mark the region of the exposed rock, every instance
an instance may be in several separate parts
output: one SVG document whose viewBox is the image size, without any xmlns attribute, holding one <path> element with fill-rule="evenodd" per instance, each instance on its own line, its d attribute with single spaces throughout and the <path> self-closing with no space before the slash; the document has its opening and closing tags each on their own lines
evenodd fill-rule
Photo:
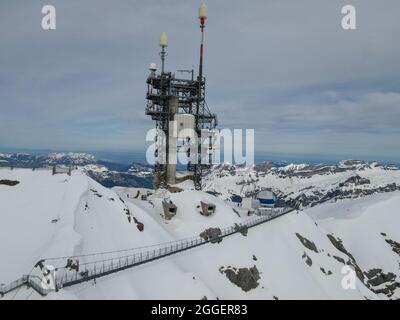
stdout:
<svg viewBox="0 0 400 320">
<path fill-rule="evenodd" d="M 385 274 L 381 269 L 375 268 L 377 269 L 372 269 L 364 273 L 367 278 L 367 284 L 371 290 L 377 294 L 382 293 L 389 297 L 393 295 L 397 288 L 400 288 L 400 283 L 395 281 L 396 279 L 396 275 L 390 272 Z"/>
<path fill-rule="evenodd" d="M 128 216 L 132 215 L 131 214 L 129 209 L 126 205 L 123 210 L 126 215 Z"/>
<path fill-rule="evenodd" d="M 332 271 L 330 270 L 326 271 L 325 268 L 321 267 L 320 266 L 320 270 L 326 275 L 332 275 Z"/>
<path fill-rule="evenodd" d="M 345 264 L 345 260 L 340 257 L 336 256 L 333 256 L 334 259 L 343 264 Z"/>
<path fill-rule="evenodd" d="M 250 268 L 241 268 L 237 269 L 227 268 L 223 268 L 223 267 L 219 269 L 221 273 L 225 274 L 228 279 L 233 283 L 239 287 L 244 291 L 247 292 L 259 286 L 258 280 L 260 279 L 259 271 L 255 265 Z"/>
<path fill-rule="evenodd" d="M 368 184 L 370 184 L 370 180 L 365 178 L 360 177 L 359 175 L 356 175 L 349 178 L 344 182 L 339 184 L 340 187 L 353 185 L 358 186 Z"/>
<path fill-rule="evenodd" d="M 209 228 L 207 229 L 201 233 L 200 232 L 200 237 L 201 237 L 207 241 L 209 241 L 212 243 L 220 243 L 222 240 L 222 236 L 221 238 L 222 233 L 220 228 Z"/>
<path fill-rule="evenodd" d="M 315 244 L 311 241 L 302 236 L 298 233 L 296 233 L 296 235 L 300 241 L 303 245 L 305 247 L 310 250 L 314 251 L 314 252 L 318 253 L 318 250 Z"/>
<path fill-rule="evenodd" d="M 312 265 L 312 260 L 304 251 L 304 255 L 303 253 L 302 257 L 305 261 L 308 266 L 311 267 Z"/>
<path fill-rule="evenodd" d="M 9 180 L 5 179 L 7 180 L 0 180 L 0 185 L 13 186 L 15 186 L 19 184 L 20 183 L 19 181 Z"/>
<path fill-rule="evenodd" d="M 92 190 L 92 193 L 96 196 L 100 198 L 103 197 L 102 195 L 98 193 L 98 191 L 94 189 L 90 189 L 91 192 Z"/>
<path fill-rule="evenodd" d="M 392 248 L 393 252 L 394 252 L 400 256 L 400 243 L 397 242 L 393 240 L 389 239 L 385 239 L 385 240 Z"/>
<path fill-rule="evenodd" d="M 243 226 L 239 226 L 239 225 L 235 223 L 234 230 L 242 234 L 243 236 L 247 236 L 248 230 L 248 226 L 244 225 Z"/>
<path fill-rule="evenodd" d="M 65 267 L 67 269 L 71 271 L 74 270 L 77 272 L 79 272 L 79 260 L 72 261 L 74 260 L 70 259 L 67 259 L 67 263 Z"/>
<path fill-rule="evenodd" d="M 255 262 L 256 261 L 258 260 L 256 256 L 253 254 L 252 258 Z"/>
<path fill-rule="evenodd" d="M 144 224 L 141 222 L 136 219 L 138 218 L 133 217 L 133 219 L 136 225 L 137 228 L 141 233 L 144 229 Z"/>
<path fill-rule="evenodd" d="M 328 234 L 327 236 L 328 238 L 335 247 L 337 249 L 341 252 L 345 254 L 349 257 L 349 260 L 345 263 L 348 265 L 352 266 L 354 269 L 358 278 L 360 279 L 360 281 L 364 282 L 364 275 L 362 271 L 358 265 L 355 259 L 350 252 L 347 251 L 343 244 L 341 239 L 337 239 L 332 235 L 334 234 Z M 333 256 L 339 261 L 337 257 Z"/>
</svg>

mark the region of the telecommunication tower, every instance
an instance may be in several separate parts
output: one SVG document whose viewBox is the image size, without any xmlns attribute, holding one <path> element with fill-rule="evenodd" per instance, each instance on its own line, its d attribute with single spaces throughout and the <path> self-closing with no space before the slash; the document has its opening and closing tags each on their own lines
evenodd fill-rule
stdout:
<svg viewBox="0 0 400 320">
<path fill-rule="evenodd" d="M 160 40 L 161 73 L 157 73 L 157 67 L 153 62 L 150 66 L 150 74 L 147 79 L 146 114 L 156 121 L 157 134 L 155 144 L 155 155 L 156 161 L 155 165 L 153 185 L 155 189 L 172 185 L 187 179 L 192 179 L 196 189 L 201 189 L 201 181 L 203 170 L 210 167 L 213 160 L 214 144 L 217 122 L 216 114 L 211 113 L 205 100 L 205 79 L 203 75 L 204 38 L 205 22 L 207 18 L 207 7 L 203 2 L 199 9 L 200 29 L 201 33 L 199 71 L 196 78 L 193 70 L 177 70 L 180 74 L 186 72 L 192 76 L 188 79 L 176 77 L 173 73 L 165 71 L 165 63 L 167 54 L 168 40 L 165 32 L 161 33 Z M 187 157 L 187 171 L 177 172 L 176 168 L 178 152 Z"/>
</svg>

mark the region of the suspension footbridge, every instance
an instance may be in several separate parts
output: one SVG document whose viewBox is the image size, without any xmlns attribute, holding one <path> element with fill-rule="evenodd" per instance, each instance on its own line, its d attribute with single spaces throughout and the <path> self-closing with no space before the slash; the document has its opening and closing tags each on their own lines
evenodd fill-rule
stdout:
<svg viewBox="0 0 400 320">
<path fill-rule="evenodd" d="M 215 235 L 210 237 L 198 236 L 178 240 L 144 247 L 140 247 L 123 250 L 104 252 L 75 256 L 48 258 L 40 260 L 35 266 L 42 269 L 46 266 L 54 266 L 55 270 L 52 289 L 43 284 L 43 280 L 37 275 L 30 274 L 24 275 L 19 279 L 5 286 L 0 286 L 0 294 L 3 295 L 24 285 L 31 287 L 41 295 L 46 295 L 53 290 L 57 291 L 63 288 L 70 287 L 85 282 L 96 279 L 160 259 L 210 243 L 218 242 L 224 238 L 268 222 L 278 218 L 295 210 L 291 208 L 277 208 L 266 211 L 264 214 L 249 219 L 243 223 L 223 228 L 218 228 L 219 232 Z"/>
</svg>

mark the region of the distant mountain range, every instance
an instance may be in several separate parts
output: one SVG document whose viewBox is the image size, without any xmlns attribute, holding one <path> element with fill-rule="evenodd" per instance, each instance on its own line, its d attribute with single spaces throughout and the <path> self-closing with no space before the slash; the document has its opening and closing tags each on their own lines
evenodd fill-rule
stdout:
<svg viewBox="0 0 400 320">
<path fill-rule="evenodd" d="M 254 197 L 260 190 L 270 189 L 276 194 L 278 206 L 289 206 L 299 208 L 313 207 L 318 204 L 344 199 L 357 198 L 374 194 L 400 190 L 400 169 L 395 165 L 383 165 L 376 162 L 371 162 L 356 160 L 345 160 L 333 165 L 290 164 L 282 167 L 271 163 L 265 162 L 255 165 L 252 169 L 243 166 L 222 164 L 215 167 L 207 173 L 203 180 L 203 189 L 218 196 L 223 199 L 229 199 L 233 197 Z"/>
<path fill-rule="evenodd" d="M 271 162 L 261 162 L 250 168 L 242 165 L 219 164 L 206 172 L 203 181 L 203 190 L 227 200 L 240 197 L 254 197 L 260 190 L 270 189 L 277 195 L 277 206 L 289 206 L 299 208 L 312 207 L 320 203 L 342 199 L 357 198 L 374 194 L 400 190 L 400 170 L 397 165 L 383 164 L 358 160 L 345 160 L 333 165 L 291 164 L 283 161 Z M 152 188 L 153 166 L 136 162 L 128 165 L 96 159 L 94 155 L 87 153 L 72 153 L 53 152 L 46 155 L 34 155 L 26 153 L 0 153 L 0 166 L 6 166 L 29 168 L 38 168 L 56 165 L 77 166 L 83 167 L 87 175 L 104 186 L 109 188 L 117 186 L 126 187 L 137 187 Z"/>
<path fill-rule="evenodd" d="M 0 167 L 35 168 L 47 167 L 56 165 L 75 166 L 82 166 L 88 175 L 98 182 L 107 187 L 121 186 L 132 187 L 152 187 L 152 166 L 134 162 L 129 165 L 121 164 L 107 161 L 97 160 L 94 155 L 87 153 L 78 153 L 70 152 L 66 153 L 60 152 L 54 152 L 46 155 L 36 155 L 25 153 L 0 153 Z"/>
<path fill-rule="evenodd" d="M 61 165 L 80 165 L 80 166 L 88 164 L 96 163 L 96 159 L 93 155 L 86 153 L 50 153 L 47 155 L 35 155 L 27 153 L 0 153 L 0 166 L 28 167 L 26 168 L 50 166 L 56 164 Z"/>
</svg>

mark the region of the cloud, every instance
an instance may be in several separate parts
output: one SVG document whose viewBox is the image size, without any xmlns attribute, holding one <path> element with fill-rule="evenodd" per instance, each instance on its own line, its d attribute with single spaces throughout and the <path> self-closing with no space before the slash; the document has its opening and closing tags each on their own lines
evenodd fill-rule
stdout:
<svg viewBox="0 0 400 320">
<path fill-rule="evenodd" d="M 219 116 L 221 127 L 256 129 L 256 148 L 258 152 L 336 155 L 400 160 L 399 140 L 400 34 L 397 14 L 400 8 L 398 1 L 350 1 L 357 9 L 357 31 L 344 31 L 340 25 L 342 1 L 256 1 L 210 1 L 206 31 L 205 68 L 207 79 L 207 103 Z M 40 27 L 42 1 L 4 0 L 0 13 L 0 39 L 2 46 L 0 53 L 0 145 L 14 147 L 86 149 L 140 150 L 145 147 L 145 133 L 155 124 L 144 114 L 147 67 L 150 62 L 158 62 L 158 36 L 161 31 L 167 31 L 170 40 L 167 68 L 171 70 L 198 66 L 198 42 L 197 1 L 170 0 L 128 1 L 87 0 L 83 1 L 52 1 L 57 10 L 57 30 L 44 32 Z"/>
</svg>

